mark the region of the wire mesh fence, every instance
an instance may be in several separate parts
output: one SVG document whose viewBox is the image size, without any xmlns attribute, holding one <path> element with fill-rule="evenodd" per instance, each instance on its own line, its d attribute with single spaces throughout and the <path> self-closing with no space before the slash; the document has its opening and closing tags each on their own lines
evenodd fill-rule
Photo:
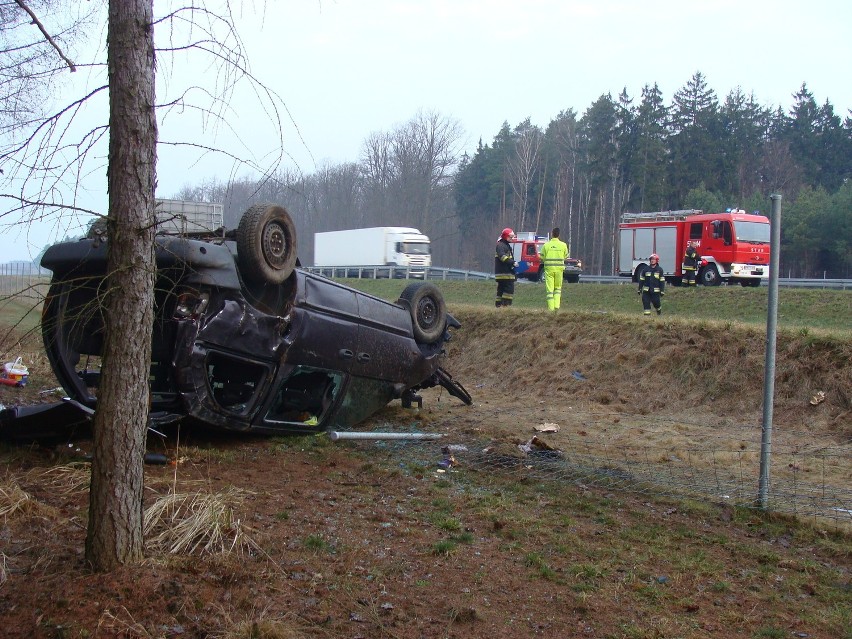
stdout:
<svg viewBox="0 0 852 639">
<path fill-rule="evenodd" d="M 50 276 L 50 271 L 46 270 L 31 262 L 13 262 L 11 263 L 0 264 L 0 299 L 16 298 L 25 300 L 30 299 L 36 300 L 43 299 L 44 292 L 42 285 L 47 284 Z"/>
<path fill-rule="evenodd" d="M 656 446 L 647 442 L 629 440 L 627 427 L 620 434 L 608 423 L 596 434 L 560 435 L 558 446 L 553 444 L 546 433 L 537 434 L 521 442 L 508 445 L 483 437 L 446 431 L 439 440 L 387 440 L 361 441 L 354 445 L 385 454 L 396 461 L 449 472 L 497 472 L 522 479 L 563 482 L 640 494 L 686 498 L 757 509 L 760 450 L 760 430 L 746 438 L 711 435 L 704 441 L 685 446 Z M 814 520 L 823 524 L 835 522 L 841 528 L 852 528 L 852 443 L 801 443 L 803 433 L 776 433 L 771 459 L 768 511 Z"/>
</svg>

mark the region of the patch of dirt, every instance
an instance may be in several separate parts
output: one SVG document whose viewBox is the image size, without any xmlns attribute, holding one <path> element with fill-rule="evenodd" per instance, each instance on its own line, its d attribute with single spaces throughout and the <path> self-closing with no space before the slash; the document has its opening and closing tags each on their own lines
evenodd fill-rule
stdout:
<svg viewBox="0 0 852 639">
<path fill-rule="evenodd" d="M 3 637 L 272 637 L 507 638 L 528 637 L 849 637 L 852 597 L 850 538 L 838 530 L 717 504 L 638 495 L 576 483 L 541 482 L 524 475 L 522 464 L 491 473 L 458 467 L 441 468 L 439 445 L 421 460 L 378 445 L 330 444 L 326 437 L 273 439 L 219 435 L 184 429 L 163 440 L 151 437 L 148 450 L 165 453 L 170 464 L 146 466 L 145 508 L 172 493 L 232 495 L 220 532 L 236 543 L 233 553 L 172 554 L 150 550 L 144 563 L 102 575 L 89 573 L 82 558 L 88 509 L 86 439 L 49 447 L 5 447 L 0 460 L 0 625 Z M 392 405 L 362 426 L 365 430 L 416 425 L 473 434 L 492 440 L 498 454 L 518 459 L 517 443 L 532 438 L 534 425 L 556 423 L 564 429 L 546 441 L 608 425 L 642 423 L 630 436 L 668 445 L 708 434 L 738 436 L 761 423 L 764 341 L 761 333 L 733 328 L 577 314 L 560 315 L 452 309 L 464 326 L 449 345 L 447 368 L 475 397 L 469 408 L 436 389 L 424 393 L 424 408 L 416 413 Z M 847 342 L 786 334 L 778 344 L 775 428 L 837 445 L 849 443 L 852 350 Z M 33 346 L 30 383 L 25 389 L 0 388 L 0 404 L 42 402 L 56 385 Z M 826 396 L 817 406 L 808 401 L 819 390 Z"/>
</svg>

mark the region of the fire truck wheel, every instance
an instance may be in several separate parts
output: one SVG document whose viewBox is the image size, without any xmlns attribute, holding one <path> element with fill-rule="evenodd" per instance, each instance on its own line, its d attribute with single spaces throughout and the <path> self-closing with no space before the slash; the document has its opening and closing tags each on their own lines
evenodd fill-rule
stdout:
<svg viewBox="0 0 852 639">
<path fill-rule="evenodd" d="M 632 280 L 634 283 L 638 283 L 640 278 L 639 279 L 640 273 L 645 266 L 646 265 L 639 265 L 634 272 L 632 276 Z"/>
<path fill-rule="evenodd" d="M 700 282 L 705 286 L 719 286 L 721 283 L 721 278 L 715 264 L 709 264 L 701 269 L 699 276 Z"/>
</svg>

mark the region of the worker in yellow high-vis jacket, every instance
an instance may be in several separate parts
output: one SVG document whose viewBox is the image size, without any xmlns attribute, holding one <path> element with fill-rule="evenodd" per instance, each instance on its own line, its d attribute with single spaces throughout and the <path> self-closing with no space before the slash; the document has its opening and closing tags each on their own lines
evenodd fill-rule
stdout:
<svg viewBox="0 0 852 639">
<path fill-rule="evenodd" d="M 546 298 L 548 310 L 554 312 L 558 311 L 561 303 L 561 293 L 565 263 L 565 259 L 569 256 L 568 245 L 559 239 L 560 229 L 556 226 L 551 233 L 551 238 L 541 247 L 540 254 L 546 291 Z"/>
</svg>

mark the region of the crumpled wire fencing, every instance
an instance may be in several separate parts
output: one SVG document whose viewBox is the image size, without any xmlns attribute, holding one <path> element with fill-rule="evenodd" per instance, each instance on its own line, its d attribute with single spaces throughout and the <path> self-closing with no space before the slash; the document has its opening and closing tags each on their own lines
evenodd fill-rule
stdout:
<svg viewBox="0 0 852 639">
<path fill-rule="evenodd" d="M 641 494 L 688 498 L 749 508 L 757 508 L 760 448 L 760 430 L 752 429 L 744 439 L 710 435 L 687 446 L 676 447 L 633 441 L 613 433 L 613 424 L 608 422 L 598 435 L 561 433 L 557 447 L 545 434 L 521 434 L 512 442 L 498 442 L 482 436 L 452 432 L 452 425 L 447 422 L 444 436 L 436 440 L 370 440 L 345 443 L 374 453 L 379 452 L 398 462 L 446 471 L 497 472 L 520 478 L 571 483 Z M 835 523 L 843 527 L 852 526 L 852 488 L 848 480 L 852 471 L 852 444 L 801 443 L 800 437 L 795 445 L 785 444 L 783 434 L 779 434 L 773 446 L 768 511 Z M 383 424 L 376 431 L 400 432 L 399 425 Z M 593 431 L 587 421 L 585 431 Z"/>
</svg>

